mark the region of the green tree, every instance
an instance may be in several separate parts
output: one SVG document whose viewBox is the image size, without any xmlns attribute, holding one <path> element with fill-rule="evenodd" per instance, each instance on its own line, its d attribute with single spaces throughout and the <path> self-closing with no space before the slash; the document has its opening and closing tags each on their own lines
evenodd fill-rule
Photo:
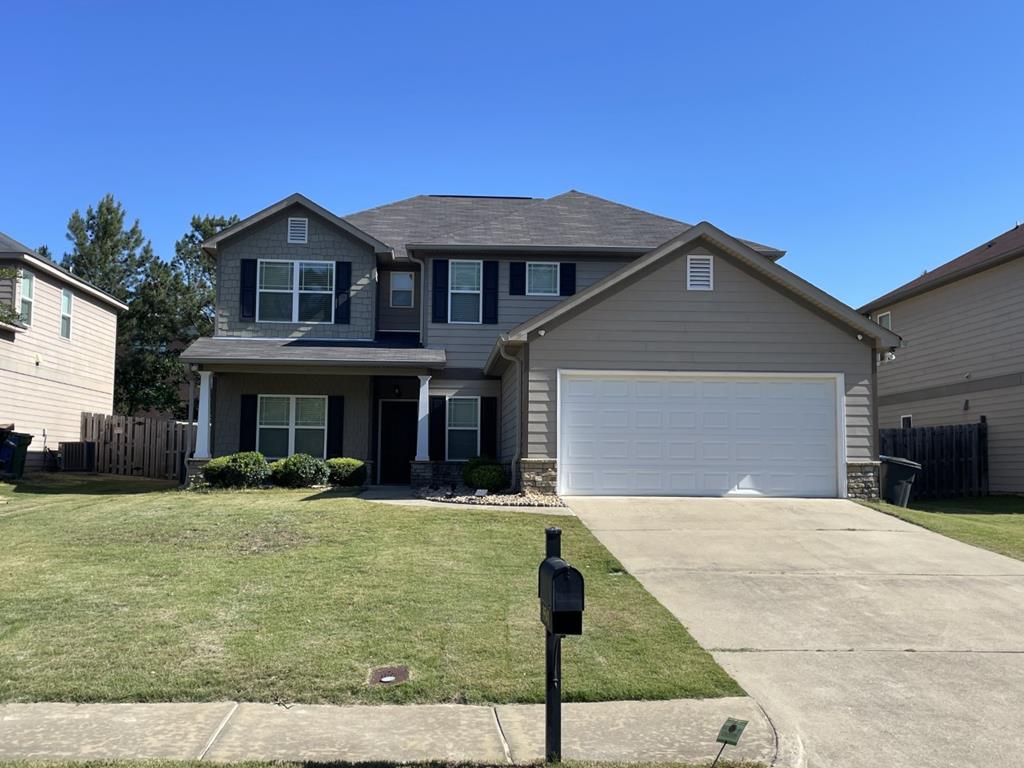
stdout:
<svg viewBox="0 0 1024 768">
<path fill-rule="evenodd" d="M 0 323 L 7 324 L 20 321 L 20 311 L 14 305 L 0 302 Z M 19 270 L 11 268 L 0 268 L 0 282 L 4 282 L 9 281 L 13 282 L 19 280 Z"/>
<path fill-rule="evenodd" d="M 49 248 L 46 244 L 41 244 L 36 250 L 37 254 L 50 261 L 54 261 L 53 255 Z"/>
<path fill-rule="evenodd" d="M 189 230 L 175 244 L 175 253 L 172 264 L 180 279 L 184 289 L 179 330 L 181 340 L 188 341 L 200 336 L 212 335 L 214 329 L 215 279 L 215 260 L 201 248 L 201 243 L 239 221 L 238 216 L 193 215 Z"/>
<path fill-rule="evenodd" d="M 72 214 L 68 223 L 67 239 L 73 246 L 71 252 L 63 254 L 63 266 L 82 278 L 123 301 L 129 301 L 143 278 L 147 263 L 155 258 L 150 243 L 145 240 L 138 219 L 129 227 L 125 228 L 126 210 L 110 193 L 103 197 L 95 208 L 90 205 L 83 216 L 77 208 Z"/>
</svg>

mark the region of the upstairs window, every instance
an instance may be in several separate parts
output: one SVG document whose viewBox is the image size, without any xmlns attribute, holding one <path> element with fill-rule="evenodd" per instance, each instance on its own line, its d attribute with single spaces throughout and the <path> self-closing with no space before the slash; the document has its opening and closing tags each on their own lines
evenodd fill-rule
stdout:
<svg viewBox="0 0 1024 768">
<path fill-rule="evenodd" d="M 20 321 L 26 325 L 31 325 L 32 321 L 34 293 L 34 274 L 22 268 L 20 276 Z"/>
<path fill-rule="evenodd" d="M 257 320 L 261 322 L 282 322 L 333 323 L 334 299 L 334 263 L 327 261 L 308 262 L 265 260 L 258 263 Z"/>
<path fill-rule="evenodd" d="M 410 272 L 390 272 L 390 307 L 395 308 L 414 308 L 414 273 Z"/>
<path fill-rule="evenodd" d="M 559 296 L 559 263 L 534 263 L 528 262 L 526 269 L 526 294 L 530 296 Z"/>
<path fill-rule="evenodd" d="M 713 257 L 708 255 L 687 255 L 687 290 L 696 291 L 713 291 Z"/>
<path fill-rule="evenodd" d="M 876 321 L 879 325 L 888 330 L 892 330 L 891 313 L 889 312 L 885 312 L 879 314 L 876 319 Z"/>
<path fill-rule="evenodd" d="M 460 323 L 480 324 L 482 312 L 482 261 L 458 261 L 454 260 L 449 262 L 449 323 Z"/>
<path fill-rule="evenodd" d="M 480 401 L 478 397 L 450 397 L 447 402 L 447 459 L 451 461 L 462 461 L 479 456 L 480 412 Z"/>
<path fill-rule="evenodd" d="M 308 218 L 288 218 L 287 242 L 291 244 L 307 244 L 308 240 Z"/>
<path fill-rule="evenodd" d="M 60 336 L 65 339 L 71 339 L 72 324 L 73 294 L 69 288 L 62 289 L 61 302 Z"/>
<path fill-rule="evenodd" d="M 913 427 L 913 419 L 912 415 L 902 415 L 901 418 L 901 428 L 905 429 L 909 429 Z"/>
<path fill-rule="evenodd" d="M 327 397 L 321 396 L 259 395 L 257 430 L 257 449 L 268 458 L 281 458 L 297 453 L 304 453 L 323 459 L 326 451 L 326 431 Z"/>
</svg>

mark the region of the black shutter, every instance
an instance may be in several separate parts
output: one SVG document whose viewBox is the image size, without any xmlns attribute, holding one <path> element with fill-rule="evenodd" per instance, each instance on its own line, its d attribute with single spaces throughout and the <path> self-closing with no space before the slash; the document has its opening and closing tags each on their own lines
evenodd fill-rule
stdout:
<svg viewBox="0 0 1024 768">
<path fill-rule="evenodd" d="M 350 261 L 335 261 L 335 301 L 334 324 L 350 324 L 350 293 L 352 273 L 352 266 Z"/>
<path fill-rule="evenodd" d="M 239 316 L 242 321 L 255 321 L 256 309 L 257 279 L 257 259 L 241 259 L 240 264 L 241 273 L 240 278 L 240 289 Z"/>
<path fill-rule="evenodd" d="M 328 396 L 327 427 L 326 458 L 343 457 L 344 402 L 344 396 Z"/>
<path fill-rule="evenodd" d="M 559 271 L 560 277 L 560 290 L 559 292 L 561 296 L 571 296 L 575 294 L 576 290 L 576 263 L 560 263 Z"/>
<path fill-rule="evenodd" d="M 428 447 L 430 461 L 444 461 L 446 457 L 446 398 L 442 396 L 429 396 L 429 442 Z"/>
<path fill-rule="evenodd" d="M 258 396 L 254 394 L 243 394 L 240 399 L 239 438 L 239 451 L 255 451 L 257 440 L 257 418 Z"/>
<path fill-rule="evenodd" d="M 432 264 L 432 309 L 431 320 L 435 323 L 447 323 L 448 317 L 449 263 L 447 259 L 433 259 Z"/>
<path fill-rule="evenodd" d="M 509 280 L 509 295 L 525 295 L 526 291 L 526 262 L 510 262 L 509 267 L 510 271 Z"/>
<path fill-rule="evenodd" d="M 484 261 L 483 265 L 482 278 L 482 324 L 498 324 L 498 276 L 499 263 L 495 261 Z"/>
<path fill-rule="evenodd" d="M 498 418 L 496 397 L 481 397 L 480 402 L 480 455 L 492 459 L 497 459 L 497 424 Z"/>
</svg>

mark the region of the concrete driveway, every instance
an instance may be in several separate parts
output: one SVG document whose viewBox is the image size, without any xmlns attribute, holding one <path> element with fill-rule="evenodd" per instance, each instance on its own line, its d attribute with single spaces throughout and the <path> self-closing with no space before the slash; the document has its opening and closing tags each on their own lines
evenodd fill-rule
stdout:
<svg viewBox="0 0 1024 768">
<path fill-rule="evenodd" d="M 1024 766 L 1024 563 L 978 549 L 843 500 L 604 498 L 569 498 L 569 506 L 625 566 L 667 607 L 763 707 L 780 733 L 782 763 L 832 768 Z M 562 544 L 571 561 L 572 543 Z"/>
</svg>

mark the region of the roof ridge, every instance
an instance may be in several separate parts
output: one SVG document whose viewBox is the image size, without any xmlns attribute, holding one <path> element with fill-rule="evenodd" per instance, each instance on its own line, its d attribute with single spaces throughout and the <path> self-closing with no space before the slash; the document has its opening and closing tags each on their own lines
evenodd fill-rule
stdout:
<svg viewBox="0 0 1024 768">
<path fill-rule="evenodd" d="M 596 195 L 573 188 L 550 199 L 554 199 L 565 196 L 570 194 L 574 194 L 600 201 L 621 208 L 639 213 L 673 223 L 682 224 L 689 227 L 695 226 L 693 224 L 649 211 Z"/>
</svg>

